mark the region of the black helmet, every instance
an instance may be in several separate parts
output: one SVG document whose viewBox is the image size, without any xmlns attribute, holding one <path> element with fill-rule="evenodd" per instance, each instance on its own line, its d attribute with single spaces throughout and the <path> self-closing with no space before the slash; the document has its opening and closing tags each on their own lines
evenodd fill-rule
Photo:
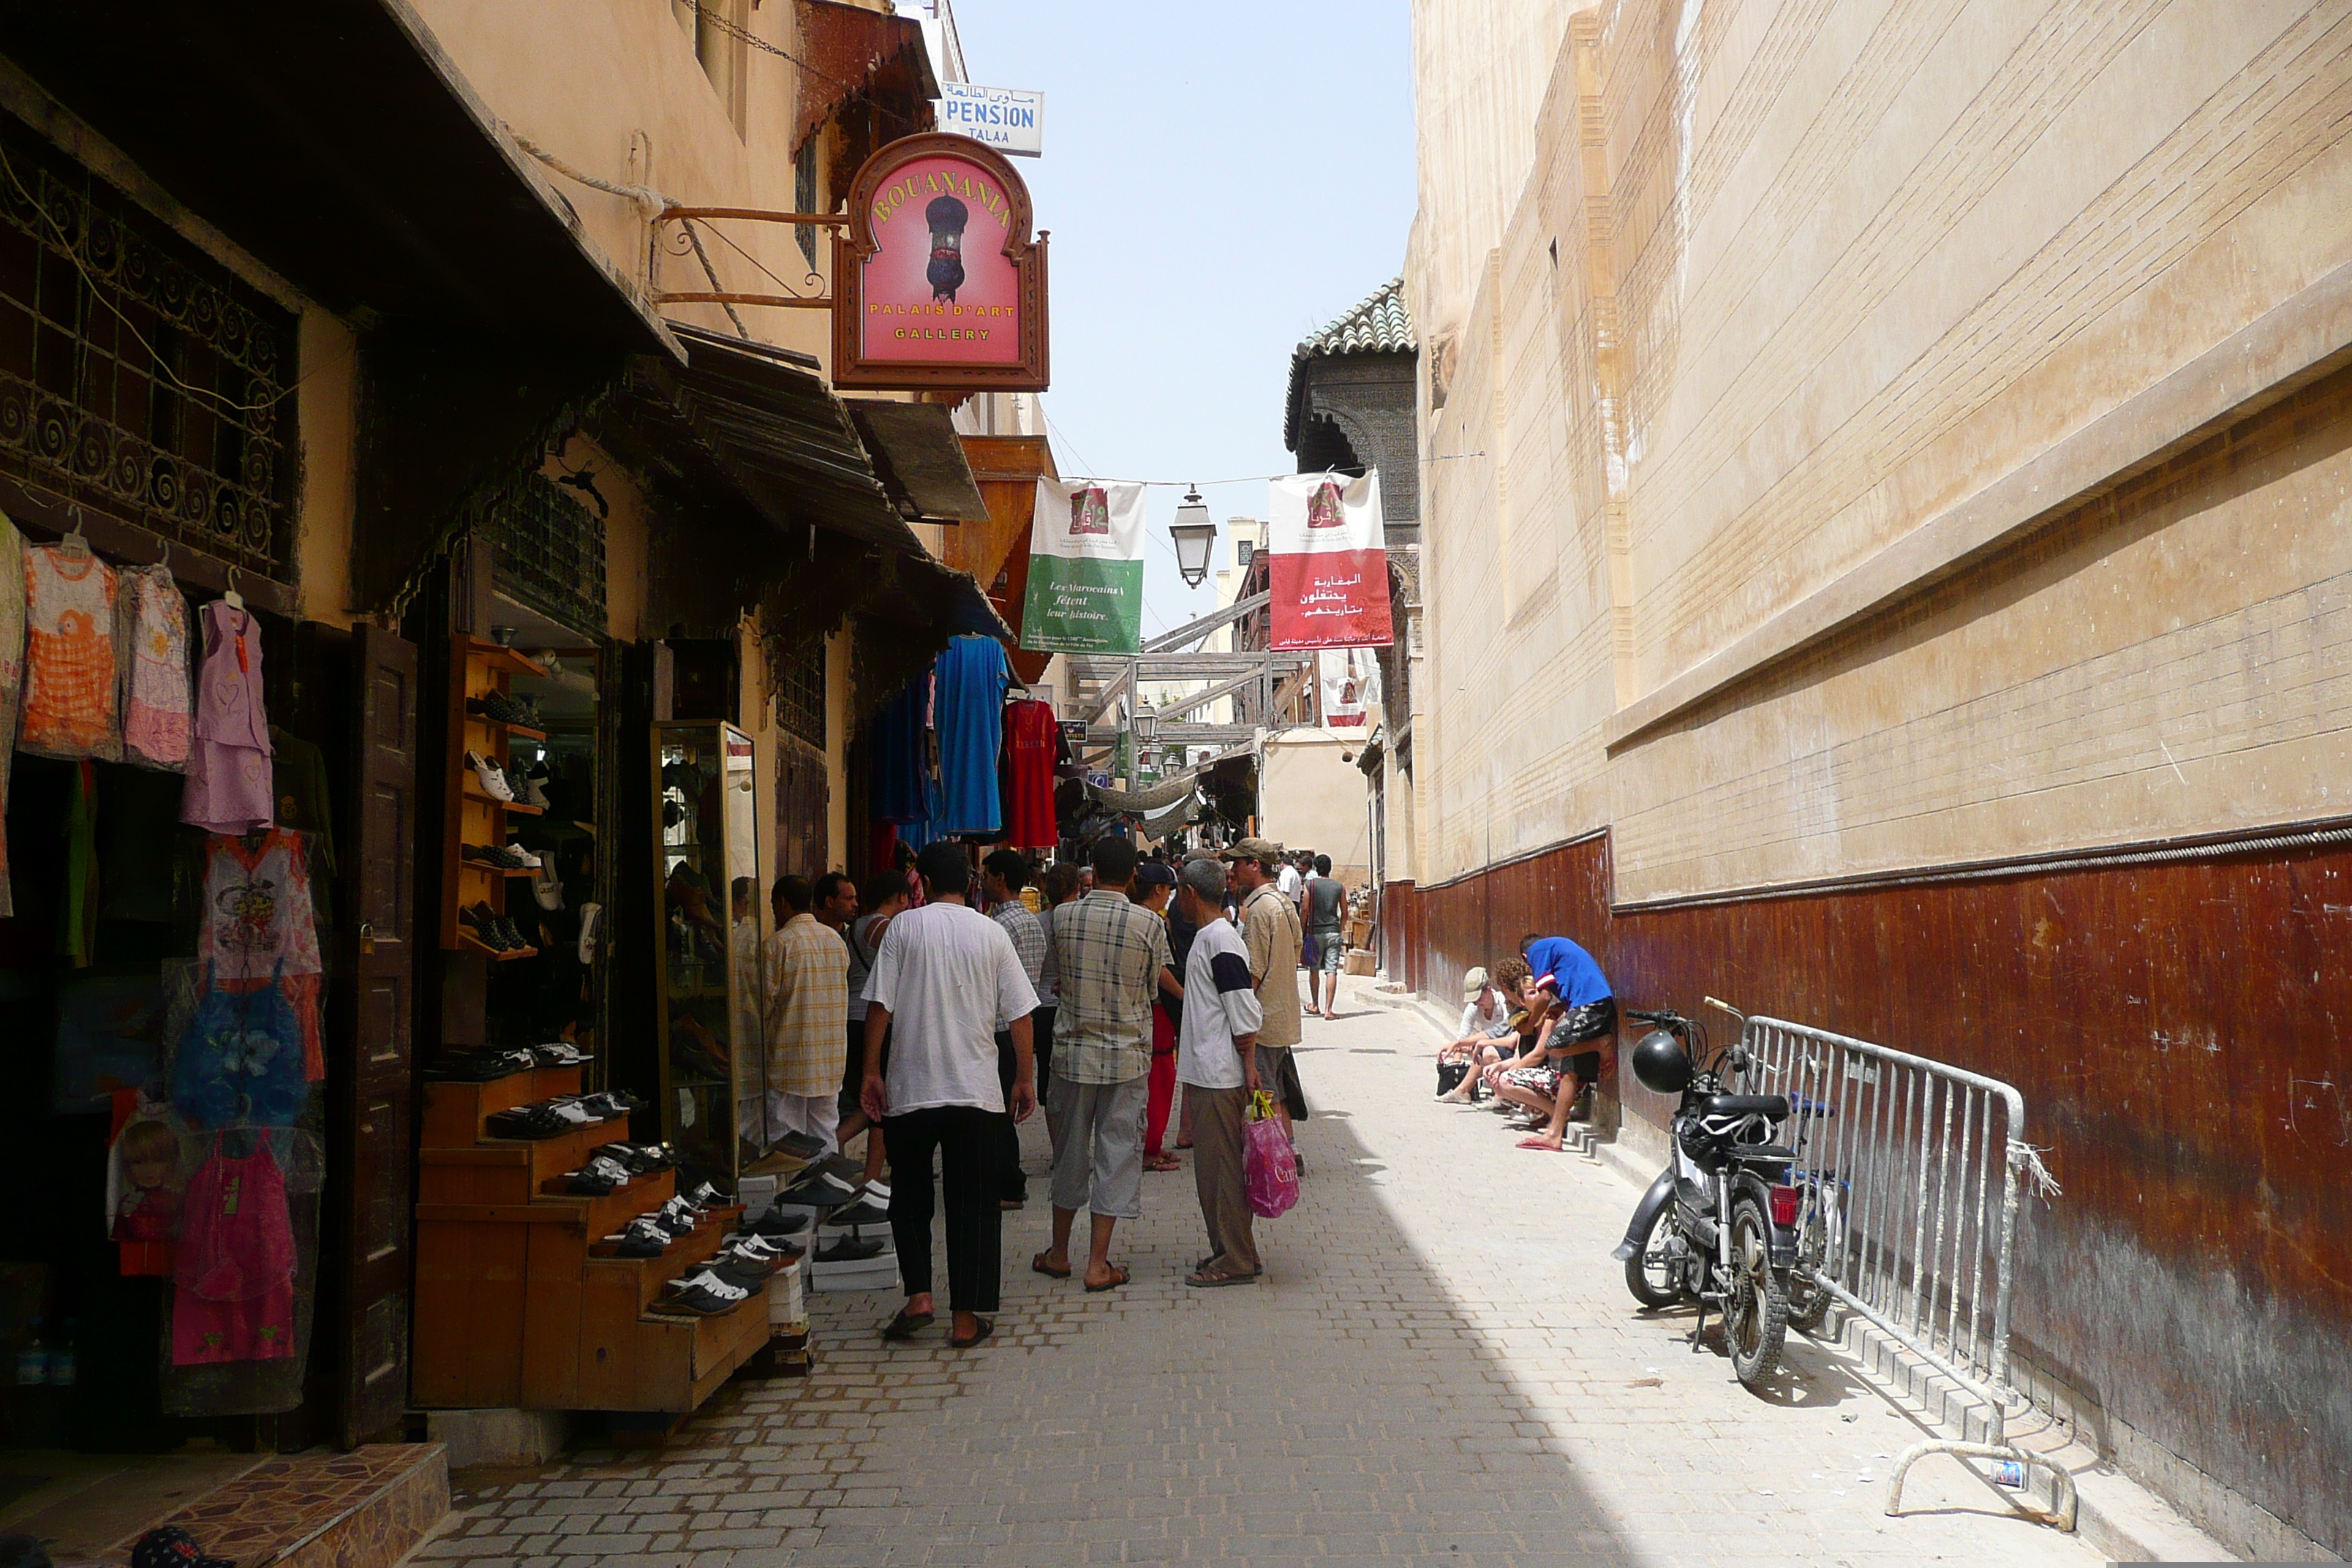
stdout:
<svg viewBox="0 0 2352 1568">
<path fill-rule="evenodd" d="M 1693 1074 L 1691 1058 L 1682 1043 L 1667 1030 L 1661 1028 L 1647 1033 L 1633 1048 L 1632 1062 L 1634 1076 L 1646 1088 L 1661 1095 L 1678 1095 L 1690 1085 Z"/>
</svg>

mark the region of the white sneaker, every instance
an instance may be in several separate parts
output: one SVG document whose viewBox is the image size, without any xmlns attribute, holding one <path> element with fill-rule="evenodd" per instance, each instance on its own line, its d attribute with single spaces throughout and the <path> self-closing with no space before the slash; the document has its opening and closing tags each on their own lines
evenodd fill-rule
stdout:
<svg viewBox="0 0 2352 1568">
<path fill-rule="evenodd" d="M 542 863 L 541 856 L 524 848 L 518 843 L 509 843 L 504 847 L 520 862 L 519 868 L 539 869 Z"/>
<path fill-rule="evenodd" d="M 494 799 L 503 802 L 511 802 L 514 798 L 513 792 L 498 765 L 478 753 L 468 752 L 465 755 L 465 763 L 475 771 L 483 790 Z"/>
</svg>

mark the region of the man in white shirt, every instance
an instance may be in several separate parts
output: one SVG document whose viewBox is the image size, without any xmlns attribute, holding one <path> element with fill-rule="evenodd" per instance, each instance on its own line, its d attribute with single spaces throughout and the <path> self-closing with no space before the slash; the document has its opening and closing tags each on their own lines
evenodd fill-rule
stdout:
<svg viewBox="0 0 2352 1568">
<path fill-rule="evenodd" d="M 1305 879 L 1304 876 L 1292 857 L 1285 857 L 1280 861 L 1276 879 L 1276 887 L 1278 893 L 1291 903 L 1295 910 L 1298 909 L 1302 900 Z"/>
<path fill-rule="evenodd" d="M 1002 926 L 968 904 L 971 874 L 965 848 L 942 840 L 927 847 L 916 858 L 928 901 L 890 921 L 868 977 L 863 1108 L 884 1129 L 893 1176 L 888 1213 L 908 1302 L 883 1331 L 886 1340 L 908 1339 L 935 1319 L 931 1283 L 932 1159 L 936 1150 L 940 1162 L 952 1321 L 950 1347 L 969 1349 L 990 1337 L 1001 1286 L 1001 1214 L 992 1153 L 996 1116 L 1024 1120 L 1036 1106 L 1030 1015 L 1038 1000 L 1012 939 Z M 1000 1028 L 1010 1034 L 1017 1062 L 1010 1100 L 999 1082 L 995 1037 Z M 886 1077 L 880 1046 L 886 1031 L 892 1042 Z"/>
<path fill-rule="evenodd" d="M 1210 1252 L 1185 1279 L 1188 1284 L 1205 1289 L 1252 1282 L 1263 1272 L 1253 1235 L 1253 1215 L 1246 1197 L 1244 1132 L 1248 1097 L 1260 1087 L 1255 1045 L 1263 1014 L 1244 942 L 1222 911 L 1227 872 L 1214 858 L 1203 856 L 1188 861 L 1180 871 L 1178 897 L 1183 915 L 1199 926 L 1188 956 L 1183 1014 L 1178 1046 L 1178 1073 L 1193 1121 L 1196 1186 L 1210 1242 Z"/>
</svg>

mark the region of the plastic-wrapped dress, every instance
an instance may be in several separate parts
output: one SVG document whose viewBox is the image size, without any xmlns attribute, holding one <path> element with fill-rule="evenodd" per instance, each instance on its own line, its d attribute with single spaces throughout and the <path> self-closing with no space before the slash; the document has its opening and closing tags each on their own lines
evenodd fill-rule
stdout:
<svg viewBox="0 0 2352 1568">
<path fill-rule="evenodd" d="M 271 1360 L 294 1354 L 296 1253 L 284 1177 L 265 1138 L 257 1139 L 252 1154 L 232 1158 L 216 1137 L 213 1151 L 190 1181 L 185 1195 L 172 1319 L 173 1364 Z"/>
<path fill-rule="evenodd" d="M 251 613 L 217 599 L 205 606 L 202 615 L 205 657 L 198 682 L 182 821 L 218 834 L 236 834 L 268 828 L 275 819 L 272 748 L 265 709 L 260 628 Z"/>
<path fill-rule="evenodd" d="M 158 565 L 120 573 L 117 617 L 124 634 L 121 663 L 124 760 L 172 773 L 184 771 L 191 743 L 192 705 L 189 674 L 190 638 L 186 603 L 166 567 Z"/>
</svg>

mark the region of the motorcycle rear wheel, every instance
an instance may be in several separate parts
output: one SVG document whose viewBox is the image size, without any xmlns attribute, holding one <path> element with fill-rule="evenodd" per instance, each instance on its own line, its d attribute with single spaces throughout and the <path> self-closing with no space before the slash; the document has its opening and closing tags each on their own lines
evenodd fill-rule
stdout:
<svg viewBox="0 0 2352 1568">
<path fill-rule="evenodd" d="M 1659 1309 L 1675 1305 L 1683 1299 L 1681 1267 L 1664 1254 L 1665 1238 L 1675 1234 L 1677 1205 L 1671 1201 L 1663 1207 L 1642 1239 L 1639 1247 L 1624 1266 L 1626 1284 L 1631 1294 L 1643 1308 Z"/>
<path fill-rule="evenodd" d="M 1832 1299 L 1827 1291 L 1792 1269 L 1787 1287 L 1790 1301 L 1788 1326 L 1809 1336 L 1822 1326 Z M 1823 1268 L 1828 1258 L 1827 1222 L 1817 1207 L 1807 1213 L 1801 1229 L 1798 1247 L 1798 1268 Z"/>
<path fill-rule="evenodd" d="M 1743 1385 L 1753 1388 L 1769 1375 L 1778 1363 L 1785 1336 L 1789 1305 L 1785 1281 L 1769 1261 L 1769 1233 L 1762 1211 L 1752 1197 L 1741 1197 L 1735 1205 L 1731 1219 L 1731 1277 L 1723 1328 L 1736 1375 Z"/>
</svg>

